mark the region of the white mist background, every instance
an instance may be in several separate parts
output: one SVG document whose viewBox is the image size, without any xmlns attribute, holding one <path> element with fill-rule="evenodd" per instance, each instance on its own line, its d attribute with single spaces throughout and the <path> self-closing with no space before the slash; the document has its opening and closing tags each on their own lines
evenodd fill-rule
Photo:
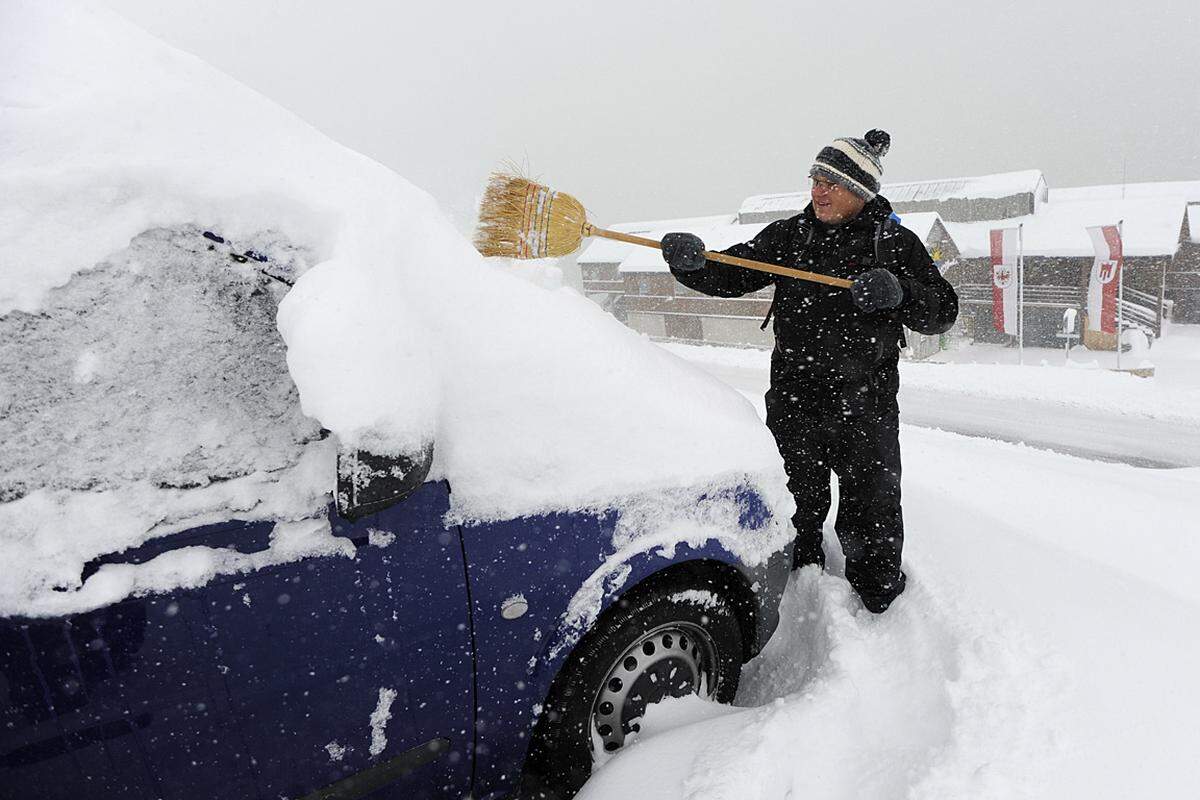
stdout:
<svg viewBox="0 0 1200 800">
<path fill-rule="evenodd" d="M 1195 3 L 1158 0 L 1107 7 L 1092 2 L 876 3 L 555 2 L 531 0 L 519 3 L 283 2 L 108 0 L 107 4 L 151 32 L 197 55 L 294 111 L 337 140 L 391 167 L 434 194 L 462 229 L 469 228 L 486 173 L 508 160 L 582 199 L 600 222 L 730 212 L 745 195 L 801 188 L 815 151 L 832 139 L 882 127 L 893 135 L 893 150 L 884 160 L 886 181 L 1041 168 L 1051 186 L 1200 178 L 1200 49 L 1194 42 L 1200 16 Z"/>
</svg>

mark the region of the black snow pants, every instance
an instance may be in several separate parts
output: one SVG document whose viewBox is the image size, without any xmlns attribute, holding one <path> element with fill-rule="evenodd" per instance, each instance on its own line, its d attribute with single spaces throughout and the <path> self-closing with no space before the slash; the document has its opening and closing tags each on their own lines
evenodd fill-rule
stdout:
<svg viewBox="0 0 1200 800">
<path fill-rule="evenodd" d="M 901 500 L 901 464 L 898 437 L 898 408 L 894 395 L 875 398 L 862 413 L 851 416 L 834 412 L 806 413 L 787 401 L 794 396 L 786 386 L 774 387 L 766 395 L 767 423 L 777 442 L 797 508 L 793 521 L 796 532 L 795 566 L 814 564 L 825 566 L 821 529 L 831 507 L 830 471 L 838 475 L 839 503 L 835 529 L 846 559 L 845 576 L 870 612 L 881 613 L 904 590 L 905 577 L 900 568 L 903 539 Z"/>
</svg>

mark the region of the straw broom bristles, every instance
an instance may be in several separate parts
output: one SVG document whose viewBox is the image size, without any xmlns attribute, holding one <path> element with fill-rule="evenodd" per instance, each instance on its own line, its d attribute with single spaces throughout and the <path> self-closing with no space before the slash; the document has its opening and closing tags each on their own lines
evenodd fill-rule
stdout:
<svg viewBox="0 0 1200 800">
<path fill-rule="evenodd" d="M 479 220 L 474 242 L 477 249 L 483 256 L 497 256 L 521 259 L 534 259 L 564 256 L 578 250 L 589 227 L 584 206 L 573 196 L 555 191 L 521 176 L 499 172 L 490 174 L 479 212 Z"/>
<path fill-rule="evenodd" d="M 662 249 L 661 241 L 641 236 L 597 227 L 587 221 L 585 209 L 577 199 L 568 194 L 556 192 L 531 180 L 510 173 L 498 172 L 490 175 L 479 212 L 479 222 L 475 237 L 475 246 L 482 255 L 522 259 L 535 259 L 565 256 L 577 250 L 585 237 L 596 236 L 646 247 Z M 791 278 L 846 288 L 852 285 L 852 280 L 739 257 L 723 253 L 705 251 L 706 260 Z"/>
</svg>

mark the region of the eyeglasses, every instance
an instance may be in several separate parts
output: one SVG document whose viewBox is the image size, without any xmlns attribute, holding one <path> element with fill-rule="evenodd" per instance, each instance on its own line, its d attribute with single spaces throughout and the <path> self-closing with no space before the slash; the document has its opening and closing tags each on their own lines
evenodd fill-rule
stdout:
<svg viewBox="0 0 1200 800">
<path fill-rule="evenodd" d="M 830 192 L 841 188 L 839 184 L 824 178 L 816 177 L 811 177 L 812 189 Z"/>
</svg>

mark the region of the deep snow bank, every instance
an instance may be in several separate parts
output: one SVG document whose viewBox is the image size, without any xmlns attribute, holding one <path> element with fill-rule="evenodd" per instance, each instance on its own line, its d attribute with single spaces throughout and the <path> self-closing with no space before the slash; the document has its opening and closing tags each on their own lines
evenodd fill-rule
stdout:
<svg viewBox="0 0 1200 800">
<path fill-rule="evenodd" d="M 1054 760 L 1051 721 L 1055 694 L 1064 682 L 1061 671 L 1034 650 L 1010 625 L 925 585 L 910 565 L 911 587 L 882 618 L 866 613 L 844 579 L 809 568 L 793 576 L 781 606 L 780 627 L 762 653 L 745 667 L 735 707 L 713 707 L 691 697 L 651 709 L 642 724 L 642 737 L 593 776 L 580 796 L 587 799 L 632 796 L 742 800 L 796 797 L 830 800 L 878 798 L 1032 798 Z"/>
<path fill-rule="evenodd" d="M 0 13 L 0 103 L 5 119 L 0 151 L 0 315 L 37 313 L 74 274 L 111 262 L 142 232 L 199 226 L 245 242 L 269 235 L 311 255 L 311 265 L 283 300 L 277 319 L 304 414 L 334 432 L 343 445 L 395 452 L 435 442 L 434 476 L 452 480 L 455 518 L 468 521 L 559 510 L 610 506 L 669 487 L 706 487 L 752 481 L 774 502 L 787 500 L 773 443 L 747 403 L 734 392 L 635 335 L 574 292 L 545 290 L 482 260 L 426 194 L 383 167 L 327 139 L 296 117 L 192 57 L 169 48 L 103 9 L 8 0 Z M 19 526 L 0 525 L 4 552 L 17 560 L 19 575 L 46 575 L 50 562 L 70 552 L 66 572 L 105 543 L 103 529 L 87 536 L 88 547 L 64 546 L 62 539 L 75 534 L 51 526 L 54 513 L 80 500 L 63 489 L 13 509 L 0 506 Z M 6 596 L 0 614 L 45 595 L 47 582 L 22 580 Z M 85 377 L 96 365 L 87 340 L 74 340 L 60 362 Z M 746 548 L 746 556 L 764 555 L 788 538 L 783 521 Z M 121 547 L 149 534 L 138 521 L 113 539 Z M 6 483 L 35 486 L 30 475 L 4 475 Z M 78 461 L 116 464 L 122 453 L 101 460 L 82 453 Z M 204 425 L 205 413 L 178 415 L 189 425 Z M 648 515 L 646 525 L 660 530 L 671 522 Z M 127 411 L 126 399 L 114 391 L 108 402 Z M 182 330 L 181 345 L 195 333 Z"/>
<path fill-rule="evenodd" d="M 746 666 L 735 709 L 692 701 L 652 708 L 642 724 L 643 736 L 602 768 L 581 793 L 582 798 L 801 798 L 833 800 L 893 799 L 1190 797 L 1199 778 L 1195 716 L 1200 643 L 1192 633 L 1200 622 L 1200 594 L 1194 585 L 1200 550 L 1193 531 L 1200 491 L 1200 469 L 1148 470 L 1075 458 L 1019 446 L 902 425 L 908 589 L 881 618 L 865 613 L 845 582 L 831 522 L 825 531 L 830 573 L 797 572 L 784 595 L 779 628 L 759 657 Z"/>
</svg>

